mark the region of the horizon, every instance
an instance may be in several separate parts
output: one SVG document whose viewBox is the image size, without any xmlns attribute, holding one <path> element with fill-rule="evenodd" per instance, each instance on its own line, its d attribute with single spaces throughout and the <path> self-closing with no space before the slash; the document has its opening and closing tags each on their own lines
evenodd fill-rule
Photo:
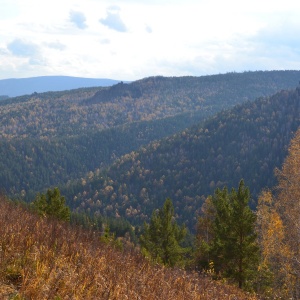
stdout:
<svg viewBox="0 0 300 300">
<path fill-rule="evenodd" d="M 300 67 L 299 69 L 279 69 L 261 70 L 263 69 L 257 70 L 252 70 L 230 71 L 210 74 L 194 75 L 180 75 L 171 76 L 173 75 L 168 76 L 162 75 L 161 74 L 153 75 L 146 76 L 141 78 L 137 78 L 136 80 L 130 80 L 115 78 L 92 77 L 79 76 L 65 75 L 41 75 L 26 77 L 18 77 L 4 78 L 0 78 L 0 81 L 11 80 L 22 80 L 26 79 L 45 78 L 55 77 L 83 79 L 100 80 L 118 81 L 119 82 L 130 83 L 136 81 L 142 80 L 147 78 L 156 77 L 172 77 L 176 78 L 181 77 L 199 77 L 214 76 L 230 74 L 240 74 L 250 72 L 250 73 L 259 72 L 278 72 L 283 71 L 281 72 L 288 71 L 300 71 Z"/>
<path fill-rule="evenodd" d="M 6 99 L 6 97 L 11 98 L 26 95 L 30 95 L 34 93 L 56 92 L 60 91 L 73 90 L 81 88 L 110 87 L 120 83 L 130 84 L 137 81 L 141 81 L 148 78 L 157 77 L 170 78 L 191 77 L 202 78 L 200 77 L 224 76 L 231 74 L 241 75 L 245 73 L 279 72 L 299 72 L 299 70 L 258 70 L 254 71 L 248 70 L 249 71 L 235 72 L 230 72 L 196 76 L 191 75 L 175 76 L 164 76 L 162 75 L 150 76 L 131 81 L 122 79 L 102 78 L 79 77 L 75 76 L 59 75 L 49 75 L 19 78 L 12 78 L 0 79 L 0 92 L 1 100 Z"/>
</svg>

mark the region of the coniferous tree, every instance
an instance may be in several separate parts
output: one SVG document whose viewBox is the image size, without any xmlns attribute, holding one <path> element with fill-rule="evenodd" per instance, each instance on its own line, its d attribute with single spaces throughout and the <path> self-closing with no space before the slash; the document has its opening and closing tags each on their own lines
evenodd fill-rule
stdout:
<svg viewBox="0 0 300 300">
<path fill-rule="evenodd" d="M 140 240 L 142 251 L 145 255 L 156 261 L 168 266 L 173 266 L 182 264 L 184 255 L 188 250 L 187 248 L 183 248 L 180 244 L 186 236 L 187 232 L 186 228 L 184 226 L 180 227 L 176 222 L 174 218 L 174 210 L 172 202 L 168 197 L 165 202 L 162 208 L 153 212 L 150 222 L 150 224 L 144 223 L 144 233 L 141 235 Z"/>
<path fill-rule="evenodd" d="M 238 283 L 241 288 L 249 278 L 253 278 L 257 269 L 259 258 L 259 249 L 257 241 L 257 235 L 255 229 L 256 216 L 249 206 L 250 194 L 249 189 L 244 186 L 243 179 L 239 185 L 237 193 L 233 188 L 231 195 L 231 205 L 232 209 L 230 235 L 231 239 L 230 244 L 230 252 L 233 257 L 230 264 L 230 277 L 233 277 Z"/>
<path fill-rule="evenodd" d="M 198 230 L 202 228 L 199 224 L 203 224 L 203 220 L 208 219 L 211 227 L 205 229 L 210 233 L 210 237 L 206 242 L 203 238 L 203 234 L 199 231 L 197 236 L 199 244 L 206 246 L 197 249 L 204 252 L 197 256 L 209 258 L 205 265 L 213 265 L 215 272 L 225 277 L 233 279 L 240 287 L 244 287 L 247 281 L 253 277 L 258 265 L 258 247 L 256 239 L 255 225 L 256 217 L 249 207 L 249 202 L 250 196 L 249 189 L 244 186 L 244 181 L 241 180 L 237 191 L 234 189 L 229 193 L 226 186 L 223 190 L 217 189 L 207 202 L 210 206 L 210 210 L 204 210 L 204 213 L 210 212 L 209 219 L 206 214 L 199 219 Z"/>
<path fill-rule="evenodd" d="M 60 220 L 69 221 L 70 221 L 70 211 L 69 207 L 65 205 L 65 198 L 59 194 L 61 193 L 57 187 L 53 189 L 53 191 L 50 189 L 47 190 L 46 194 L 38 194 L 33 202 L 33 206 L 39 214 L 48 216 L 52 216 Z"/>
</svg>

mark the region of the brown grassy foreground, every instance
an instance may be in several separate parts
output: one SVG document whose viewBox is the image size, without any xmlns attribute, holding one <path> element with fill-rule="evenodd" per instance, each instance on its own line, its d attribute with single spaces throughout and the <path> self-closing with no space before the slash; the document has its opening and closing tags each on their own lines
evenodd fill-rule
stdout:
<svg viewBox="0 0 300 300">
<path fill-rule="evenodd" d="M 65 224 L 39 217 L 21 207 L 8 202 L 2 197 L 0 201 L 0 283 L 0 299 L 119 299 L 214 299 L 257 299 L 254 297 L 246 294 L 236 288 L 201 277 L 197 274 L 177 269 L 171 269 L 152 265 L 133 250 L 119 251 L 101 243 L 98 234 L 71 227 Z"/>
</svg>

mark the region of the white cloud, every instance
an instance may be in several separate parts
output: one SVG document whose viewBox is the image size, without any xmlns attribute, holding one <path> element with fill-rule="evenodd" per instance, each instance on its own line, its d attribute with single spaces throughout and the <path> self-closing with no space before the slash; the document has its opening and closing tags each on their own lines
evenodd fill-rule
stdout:
<svg viewBox="0 0 300 300">
<path fill-rule="evenodd" d="M 8 50 L 14 55 L 24 57 L 33 57 L 39 54 L 39 47 L 35 44 L 31 42 L 22 40 L 20 39 L 15 39 L 7 45 Z"/>
<path fill-rule="evenodd" d="M 70 13 L 70 21 L 78 27 L 78 28 L 83 29 L 87 28 L 86 19 L 85 15 L 81 12 L 72 10 Z"/>
<path fill-rule="evenodd" d="M 151 27 L 149 25 L 145 25 L 145 31 L 148 33 L 152 33 L 153 32 Z"/>
<path fill-rule="evenodd" d="M 102 18 L 98 21 L 101 23 L 111 29 L 121 32 L 126 32 L 127 30 L 127 28 L 125 24 L 122 20 L 120 14 L 119 15 L 120 8 L 116 6 L 110 6 L 108 10 L 107 11 L 107 16 L 104 18 Z"/>
<path fill-rule="evenodd" d="M 63 44 L 58 41 L 52 41 L 54 42 L 45 43 L 46 46 L 50 48 L 62 51 L 66 49 L 66 45 Z"/>
<path fill-rule="evenodd" d="M 300 41 L 298 36 L 300 28 L 300 22 L 295 22 L 286 21 L 270 25 L 260 30 L 254 38 L 254 42 L 260 43 L 266 45 L 264 46 L 276 47 L 279 45 L 285 47 L 291 48 L 292 50 L 299 51 L 300 49 Z"/>
<path fill-rule="evenodd" d="M 37 0 L 1 0 L 0 19 L 0 78 L 46 75 L 67 75 L 111 78 L 123 80 L 133 80 L 152 75 L 178 76 L 183 75 L 199 75 L 249 70 L 270 69 L 300 69 L 300 43 L 297 39 L 300 25 L 300 1 L 287 0 L 283 3 L 278 0 L 253 1 L 227 0 L 155 0 L 151 1 L 139 0 L 117 0 L 113 2 L 106 0 L 53 0 L 49 2 Z"/>
</svg>

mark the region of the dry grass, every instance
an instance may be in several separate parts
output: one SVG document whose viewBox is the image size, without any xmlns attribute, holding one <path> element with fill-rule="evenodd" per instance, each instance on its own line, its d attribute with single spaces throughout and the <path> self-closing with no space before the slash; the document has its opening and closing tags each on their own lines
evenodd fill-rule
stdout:
<svg viewBox="0 0 300 300">
<path fill-rule="evenodd" d="M 197 274 L 177 269 L 171 269 L 152 265 L 133 250 L 119 251 L 101 243 L 98 233 L 89 232 L 52 220 L 43 219 L 19 206 L 9 203 L 2 198 L 0 202 L 0 283 L 0 299 L 119 299 L 173 299 L 257 299 L 254 297 L 246 294 L 236 288 L 201 277 Z"/>
</svg>

